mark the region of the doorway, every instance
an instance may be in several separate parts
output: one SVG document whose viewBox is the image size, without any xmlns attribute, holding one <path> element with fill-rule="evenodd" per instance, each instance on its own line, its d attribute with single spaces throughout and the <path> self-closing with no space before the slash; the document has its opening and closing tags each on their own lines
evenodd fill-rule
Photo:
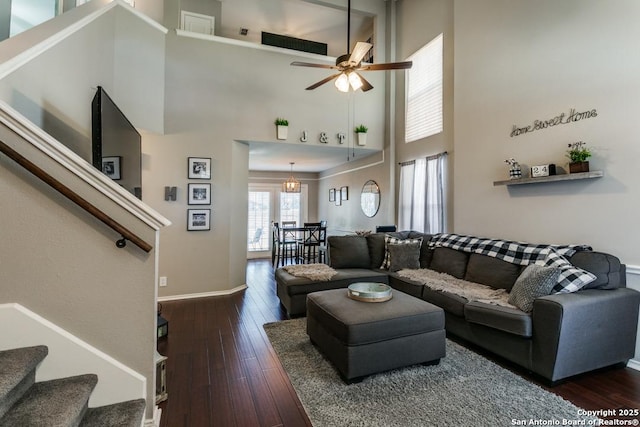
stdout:
<svg viewBox="0 0 640 427">
<path fill-rule="evenodd" d="M 280 225 L 283 221 L 295 221 L 297 225 L 302 225 L 308 219 L 308 185 L 302 184 L 300 193 L 284 193 L 280 184 L 250 184 L 248 192 L 248 230 L 247 258 L 270 258 L 272 248 L 272 223 L 277 221 Z"/>
</svg>

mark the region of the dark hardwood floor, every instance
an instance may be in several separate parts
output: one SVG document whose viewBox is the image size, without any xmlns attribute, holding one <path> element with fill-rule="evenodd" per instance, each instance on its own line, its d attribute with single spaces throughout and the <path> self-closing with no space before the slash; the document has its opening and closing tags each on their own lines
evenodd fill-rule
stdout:
<svg viewBox="0 0 640 427">
<path fill-rule="evenodd" d="M 159 406 L 163 409 L 161 427 L 240 426 L 307 426 L 311 425 L 296 394 L 272 349 L 262 327 L 264 323 L 286 319 L 275 293 L 275 283 L 272 268 L 268 260 L 250 260 L 247 267 L 247 290 L 229 296 L 162 302 L 162 314 L 169 322 L 168 338 L 160 341 L 158 348 L 160 353 L 167 356 L 167 387 L 169 398 Z M 616 367 L 578 376 L 551 388 L 541 385 L 582 408 L 590 410 L 609 409 L 640 409 L 640 372 L 625 367 Z M 477 349 L 472 348 L 480 353 L 532 381 L 539 382 L 522 370 Z"/>
</svg>

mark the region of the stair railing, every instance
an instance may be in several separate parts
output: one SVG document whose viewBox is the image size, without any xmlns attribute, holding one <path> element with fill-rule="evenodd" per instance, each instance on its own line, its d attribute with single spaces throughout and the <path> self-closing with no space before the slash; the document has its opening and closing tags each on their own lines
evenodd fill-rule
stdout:
<svg viewBox="0 0 640 427">
<path fill-rule="evenodd" d="M 152 246 L 134 233 L 119 223 L 56 179 L 7 145 L 0 140 L 0 151 L 31 173 L 70 200 L 121 235 L 122 238 L 116 241 L 117 248 L 125 248 L 127 239 L 147 253 L 151 251 Z"/>
</svg>

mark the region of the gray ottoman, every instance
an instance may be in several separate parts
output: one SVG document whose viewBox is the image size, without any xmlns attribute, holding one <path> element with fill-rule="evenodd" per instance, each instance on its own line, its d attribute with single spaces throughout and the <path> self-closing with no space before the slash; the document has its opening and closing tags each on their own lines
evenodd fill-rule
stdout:
<svg viewBox="0 0 640 427">
<path fill-rule="evenodd" d="M 416 364 L 437 364 L 441 358 L 445 356 L 445 322 L 443 309 L 394 289 L 392 300 L 380 303 L 361 302 L 348 298 L 346 288 L 310 293 L 307 297 L 307 333 L 310 339 L 335 366 L 346 383 L 357 382 L 367 375 Z"/>
</svg>

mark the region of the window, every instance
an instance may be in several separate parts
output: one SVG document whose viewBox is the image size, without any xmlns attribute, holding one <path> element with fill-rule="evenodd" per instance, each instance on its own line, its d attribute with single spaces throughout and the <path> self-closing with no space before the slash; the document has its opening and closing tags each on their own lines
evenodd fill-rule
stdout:
<svg viewBox="0 0 640 427">
<path fill-rule="evenodd" d="M 413 65 L 411 69 L 406 70 L 406 112 L 405 143 L 417 140 L 442 132 L 443 126 L 443 35 L 442 33 L 407 59 L 413 61 Z"/>
<path fill-rule="evenodd" d="M 399 215 L 398 221 L 399 229 L 404 230 L 414 230 L 432 234 L 445 232 L 447 228 L 446 221 L 446 164 L 447 154 L 443 153 L 435 156 L 420 159 L 402 164 L 400 172 Z"/>
<path fill-rule="evenodd" d="M 270 203 L 271 193 L 268 191 L 249 191 L 249 197 L 248 204 L 249 208 L 248 215 L 248 251 L 262 251 L 269 250 L 269 237 L 271 230 L 270 226 L 271 220 L 271 214 Z"/>
</svg>

